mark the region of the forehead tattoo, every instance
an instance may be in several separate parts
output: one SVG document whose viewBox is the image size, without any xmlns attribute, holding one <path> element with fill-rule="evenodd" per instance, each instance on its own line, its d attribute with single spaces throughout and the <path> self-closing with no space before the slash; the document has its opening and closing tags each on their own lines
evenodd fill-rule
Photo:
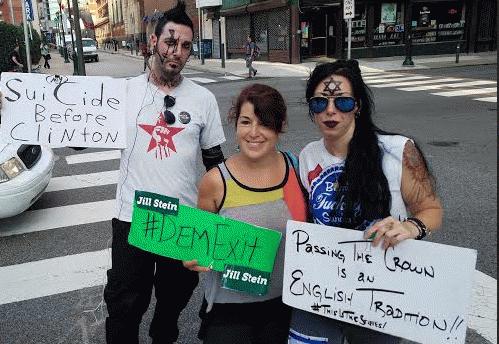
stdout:
<svg viewBox="0 0 499 344">
<path fill-rule="evenodd" d="M 175 36 L 175 30 L 171 29 L 169 29 L 170 36 L 167 40 L 168 50 L 172 49 L 175 51 L 177 50 L 179 42 L 179 38 L 176 39 Z"/>
<path fill-rule="evenodd" d="M 325 85 L 324 89 L 324 93 L 326 93 L 330 96 L 332 96 L 338 93 L 341 93 L 342 91 L 340 86 L 342 82 L 340 81 L 334 80 L 334 78 L 332 76 L 331 79 L 324 81 L 324 85 Z M 334 83 L 334 88 L 332 91 L 330 87 L 332 83 L 333 85 Z"/>
</svg>

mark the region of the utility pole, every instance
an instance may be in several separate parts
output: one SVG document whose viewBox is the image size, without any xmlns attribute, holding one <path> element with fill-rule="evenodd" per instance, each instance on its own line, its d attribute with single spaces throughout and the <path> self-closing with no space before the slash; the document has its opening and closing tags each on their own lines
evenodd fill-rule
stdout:
<svg viewBox="0 0 499 344">
<path fill-rule="evenodd" d="M 291 25 L 290 29 L 291 33 L 290 41 L 291 45 L 291 63 L 296 64 L 300 63 L 300 39 L 301 35 L 299 33 L 299 10 L 298 6 L 299 0 L 290 0 Z"/>
<path fill-rule="evenodd" d="M 78 75 L 85 76 L 86 74 L 84 60 L 82 43 L 82 39 L 80 23 L 80 17 L 79 13 L 78 0 L 73 0 L 74 18 L 74 22 L 76 37 L 77 59 L 78 71 Z"/>
<path fill-rule="evenodd" d="M 202 10 L 199 6 L 198 9 L 198 14 L 199 32 L 199 51 L 201 63 L 201 65 L 204 65 L 205 63 L 202 48 L 202 42 L 203 28 L 202 30 L 203 20 L 202 16 L 203 14 Z"/>
<path fill-rule="evenodd" d="M 412 60 L 412 0 L 409 0 L 407 6 L 404 31 L 405 31 L 405 42 L 406 40 L 405 49 L 406 57 L 402 65 L 405 66 L 414 66 L 414 62 Z"/>
<path fill-rule="evenodd" d="M 24 32 L 25 44 L 27 63 L 27 67 L 28 73 L 31 73 L 31 65 L 30 46 L 30 42 L 28 36 L 27 15 L 26 8 L 26 4 L 25 0 L 21 0 L 23 15 L 23 24 Z"/>
<path fill-rule="evenodd" d="M 9 11 L 11 19 L 11 24 L 15 25 L 15 20 L 14 15 L 12 1 L 14 0 L 8 0 L 9 7 Z"/>
</svg>

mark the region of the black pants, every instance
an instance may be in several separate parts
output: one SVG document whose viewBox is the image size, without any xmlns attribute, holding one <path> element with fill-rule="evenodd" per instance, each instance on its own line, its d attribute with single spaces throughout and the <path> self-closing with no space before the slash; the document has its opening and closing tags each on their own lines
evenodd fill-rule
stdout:
<svg viewBox="0 0 499 344">
<path fill-rule="evenodd" d="M 143 315 L 149 306 L 153 286 L 154 284 L 157 302 L 149 333 L 154 342 L 165 344 L 175 342 L 179 333 L 177 322 L 180 314 L 187 304 L 198 283 L 198 273 L 184 268 L 181 261 L 155 255 L 132 246 L 127 242 L 131 224 L 113 218 L 112 223 L 113 234 L 112 247 L 112 268 L 107 272 L 108 280 L 104 293 L 104 298 L 106 302 L 109 316 L 106 320 L 106 338 L 108 344 L 137 344 L 139 328 Z"/>
<path fill-rule="evenodd" d="M 50 60 L 48 58 L 47 60 L 47 55 L 43 55 L 44 61 L 45 61 L 44 64 L 44 68 L 46 68 L 50 69 L 50 66 L 48 61 Z"/>
<path fill-rule="evenodd" d="M 291 308 L 283 303 L 281 298 L 276 298 L 271 300 L 259 302 L 245 303 L 233 303 L 221 304 L 215 303 L 210 312 L 206 313 L 207 303 L 205 299 L 201 308 L 200 315 L 202 322 L 198 337 L 203 340 L 203 344 L 283 344 L 287 343 L 290 325 L 291 315 Z"/>
</svg>

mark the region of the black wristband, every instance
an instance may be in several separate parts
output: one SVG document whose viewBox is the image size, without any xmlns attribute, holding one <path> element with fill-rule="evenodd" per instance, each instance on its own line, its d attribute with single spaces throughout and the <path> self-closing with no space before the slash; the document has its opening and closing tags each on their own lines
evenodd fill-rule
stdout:
<svg viewBox="0 0 499 344">
<path fill-rule="evenodd" d="M 416 218 L 407 218 L 405 221 L 413 223 L 417 227 L 419 231 L 419 235 L 415 238 L 416 240 L 420 240 L 427 236 L 429 233 L 427 228 L 425 224 L 420 220 Z"/>
</svg>

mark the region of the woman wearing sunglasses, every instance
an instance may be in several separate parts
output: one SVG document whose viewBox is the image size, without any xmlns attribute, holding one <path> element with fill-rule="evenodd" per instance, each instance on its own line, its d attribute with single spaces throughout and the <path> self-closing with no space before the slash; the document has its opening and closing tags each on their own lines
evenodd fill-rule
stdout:
<svg viewBox="0 0 499 344">
<path fill-rule="evenodd" d="M 424 156 L 413 140 L 403 136 L 388 133 L 375 126 L 372 121 L 373 103 L 371 91 L 363 81 L 358 63 L 353 60 L 341 61 L 318 65 L 311 74 L 307 84 L 306 95 L 310 117 L 316 124 L 322 135 L 321 139 L 306 145 L 299 157 L 300 178 L 309 195 L 308 203 L 314 223 L 364 231 L 364 238 L 373 238 L 372 245 L 385 249 L 407 239 L 420 239 L 438 229 L 442 220 L 442 208 L 435 190 L 434 180 L 429 170 Z M 360 343 L 398 343 L 402 339 L 362 327 L 294 309 L 290 337 L 293 343 L 343 343 L 346 338 L 349 344 Z"/>
</svg>

